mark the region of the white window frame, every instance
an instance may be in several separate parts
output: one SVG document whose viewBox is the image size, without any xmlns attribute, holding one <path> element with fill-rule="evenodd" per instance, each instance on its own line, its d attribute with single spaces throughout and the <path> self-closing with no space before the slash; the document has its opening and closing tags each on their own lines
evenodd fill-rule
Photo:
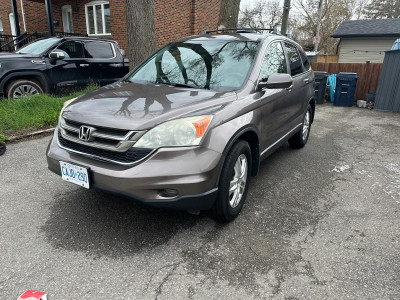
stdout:
<svg viewBox="0 0 400 300">
<path fill-rule="evenodd" d="M 72 9 L 71 5 L 63 5 L 62 8 L 62 12 L 63 30 L 64 32 L 68 32 L 66 27 L 67 23 L 72 29 L 70 33 L 72 33 L 74 32 L 73 25 L 72 13 Z M 71 12 L 71 24 L 69 24 L 68 13 L 69 12 Z"/>
<path fill-rule="evenodd" d="M 111 31 L 110 33 L 106 33 L 106 27 L 104 9 L 104 5 L 106 4 L 110 5 L 108 1 L 92 1 L 94 2 L 87 3 L 85 6 L 86 25 L 87 29 L 87 34 L 90 36 L 102 36 L 111 35 Z M 101 5 L 102 19 L 103 26 L 102 27 L 102 32 L 98 32 L 97 19 L 96 11 L 95 6 L 97 5 Z M 93 7 L 93 11 L 94 25 L 95 33 L 90 33 L 89 26 L 88 11 L 88 7 Z"/>
<path fill-rule="evenodd" d="M 0 34 L 4 34 L 4 29 L 1 16 L 0 17 Z"/>
</svg>

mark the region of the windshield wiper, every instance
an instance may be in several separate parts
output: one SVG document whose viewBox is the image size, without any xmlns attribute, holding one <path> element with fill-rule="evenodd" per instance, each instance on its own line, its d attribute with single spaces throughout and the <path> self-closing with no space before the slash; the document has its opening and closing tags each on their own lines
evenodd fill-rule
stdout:
<svg viewBox="0 0 400 300">
<path fill-rule="evenodd" d="M 184 87 L 196 89 L 199 88 L 197 89 L 202 89 L 202 87 L 199 87 L 187 84 L 182 83 L 166 82 L 153 82 L 156 84 L 161 84 L 174 86 L 179 87 Z"/>
</svg>

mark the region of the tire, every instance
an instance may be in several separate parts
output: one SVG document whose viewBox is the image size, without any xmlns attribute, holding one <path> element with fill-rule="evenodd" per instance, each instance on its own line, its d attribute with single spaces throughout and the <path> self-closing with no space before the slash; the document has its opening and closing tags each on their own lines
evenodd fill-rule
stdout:
<svg viewBox="0 0 400 300">
<path fill-rule="evenodd" d="M 29 96 L 37 94 L 42 94 L 43 90 L 38 83 L 28 80 L 15 80 L 10 83 L 7 87 L 6 92 L 8 99 L 17 99 L 25 96 Z"/>
<path fill-rule="evenodd" d="M 296 148 L 301 148 L 305 146 L 308 140 L 311 127 L 312 114 L 312 110 L 311 105 L 308 105 L 307 111 L 306 112 L 303 118 L 303 122 L 300 130 L 292 137 L 288 140 L 289 143 L 291 147 Z"/>
<path fill-rule="evenodd" d="M 251 150 L 249 144 L 244 141 L 240 140 L 233 145 L 226 158 L 221 173 L 219 184 L 218 198 L 216 200 L 211 212 L 213 217 L 218 221 L 227 222 L 234 220 L 240 213 L 244 204 L 247 194 L 251 173 Z M 235 179 L 240 183 L 234 191 L 230 191 L 231 184 Z"/>
<path fill-rule="evenodd" d="M 0 156 L 2 156 L 6 151 L 6 144 L 2 142 L 0 142 Z"/>
</svg>

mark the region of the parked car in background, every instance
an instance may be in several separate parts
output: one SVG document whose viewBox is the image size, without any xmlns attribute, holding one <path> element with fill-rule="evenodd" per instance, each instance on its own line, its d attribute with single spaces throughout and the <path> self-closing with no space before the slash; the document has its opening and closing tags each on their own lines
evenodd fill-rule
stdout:
<svg viewBox="0 0 400 300">
<path fill-rule="evenodd" d="M 113 41 L 82 37 L 52 37 L 35 41 L 13 53 L 0 53 L 0 97 L 14 98 L 41 93 L 56 93 L 66 89 L 85 87 L 91 83 L 105 85 L 117 81 L 129 72 L 129 63 L 123 57 L 117 43 Z"/>
<path fill-rule="evenodd" d="M 183 38 L 169 44 L 157 52 L 121 80 L 72 100 L 66 104 L 61 112 L 57 128 L 46 152 L 49 169 L 59 175 L 65 180 L 87 188 L 98 188 L 124 195 L 153 206 L 187 210 L 207 210 L 221 221 L 231 221 L 239 214 L 244 204 L 251 176 L 255 176 L 259 170 L 260 162 L 287 141 L 295 148 L 302 148 L 307 142 L 315 111 L 314 88 L 314 76 L 305 54 L 299 45 L 286 37 L 274 34 L 260 34 L 238 30 L 233 33 L 207 34 Z"/>
</svg>

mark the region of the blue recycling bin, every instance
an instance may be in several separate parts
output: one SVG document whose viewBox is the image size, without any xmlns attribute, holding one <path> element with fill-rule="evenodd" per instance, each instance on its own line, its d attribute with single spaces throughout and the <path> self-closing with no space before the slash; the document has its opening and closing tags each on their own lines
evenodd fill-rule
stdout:
<svg viewBox="0 0 400 300">
<path fill-rule="evenodd" d="M 350 107 L 353 105 L 359 74 L 355 73 L 346 73 L 342 72 L 336 75 L 336 86 L 334 98 L 334 106 L 340 106 Z"/>
</svg>

